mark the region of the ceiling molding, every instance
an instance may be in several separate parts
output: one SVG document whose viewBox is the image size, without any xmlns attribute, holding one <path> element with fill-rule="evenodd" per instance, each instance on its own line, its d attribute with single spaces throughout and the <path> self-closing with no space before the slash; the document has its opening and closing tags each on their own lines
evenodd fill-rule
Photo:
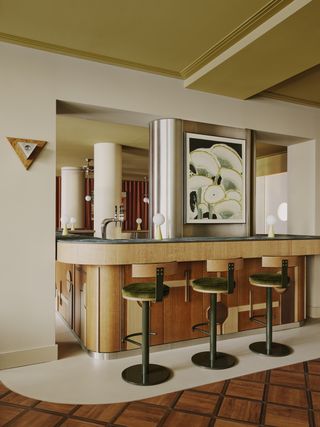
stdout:
<svg viewBox="0 0 320 427">
<path fill-rule="evenodd" d="M 224 51 L 247 35 L 252 31 L 289 4 L 293 2 L 293 0 L 271 0 L 267 5 L 262 8 L 225 37 L 200 56 L 194 61 L 180 71 L 181 76 L 183 79 L 187 78 L 193 74 Z"/>
<path fill-rule="evenodd" d="M 293 97 L 286 95 L 281 94 L 272 92 L 273 91 L 266 91 L 262 92 L 251 99 L 256 98 L 262 97 L 269 98 L 281 101 L 288 102 L 305 105 L 307 106 L 320 108 L 320 102 L 307 100 L 307 99 Z"/>
<path fill-rule="evenodd" d="M 181 78 L 181 73 L 159 67 L 149 66 L 131 61 L 124 60 L 81 50 L 69 48 L 64 46 L 52 44 L 32 39 L 17 36 L 0 32 L 0 40 L 9 43 L 16 44 L 27 47 L 41 50 L 49 52 L 93 61 L 122 67 L 170 77 L 177 78 Z"/>
</svg>

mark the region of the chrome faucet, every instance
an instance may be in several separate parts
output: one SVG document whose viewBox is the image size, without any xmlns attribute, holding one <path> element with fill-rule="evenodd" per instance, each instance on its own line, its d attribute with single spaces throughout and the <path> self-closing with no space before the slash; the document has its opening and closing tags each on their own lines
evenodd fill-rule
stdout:
<svg viewBox="0 0 320 427">
<path fill-rule="evenodd" d="M 115 212 L 114 217 L 110 218 L 106 218 L 102 220 L 101 225 L 101 236 L 103 239 L 107 239 L 107 228 L 108 224 L 113 223 L 115 223 L 117 226 L 118 222 L 120 225 L 123 223 L 124 219 L 124 215 L 123 206 L 120 206 L 119 213 L 119 215 L 118 216 L 117 210 L 117 206 L 115 206 Z"/>
</svg>

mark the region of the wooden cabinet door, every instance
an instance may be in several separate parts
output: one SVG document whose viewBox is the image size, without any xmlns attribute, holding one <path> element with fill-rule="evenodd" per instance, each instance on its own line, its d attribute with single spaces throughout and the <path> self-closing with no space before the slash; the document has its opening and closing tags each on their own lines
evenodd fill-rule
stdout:
<svg viewBox="0 0 320 427">
<path fill-rule="evenodd" d="M 85 324 L 81 319 L 85 314 L 84 310 L 85 300 L 83 297 L 83 293 L 85 285 L 86 279 L 86 266 L 80 265 L 75 265 L 74 292 L 74 330 L 77 336 L 81 337 L 81 325 Z"/>
<path fill-rule="evenodd" d="M 189 289 L 189 299 L 185 298 L 185 286 L 171 287 L 169 297 L 164 300 L 164 311 L 163 315 L 164 323 L 164 343 L 168 343 L 178 341 L 196 338 L 202 336 L 199 332 L 195 331 L 194 333 L 192 330 L 192 326 L 199 323 L 203 322 L 204 315 L 203 306 L 203 296 L 201 293 L 195 292 Z"/>
<path fill-rule="evenodd" d="M 73 264 L 68 264 L 60 263 L 56 262 L 56 278 L 57 306 L 57 310 L 69 325 L 72 327 L 73 321 Z"/>
</svg>

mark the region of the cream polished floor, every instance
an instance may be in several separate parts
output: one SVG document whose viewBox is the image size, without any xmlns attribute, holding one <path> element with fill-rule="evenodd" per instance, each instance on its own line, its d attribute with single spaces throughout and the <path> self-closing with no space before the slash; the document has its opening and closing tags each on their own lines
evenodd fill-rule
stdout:
<svg viewBox="0 0 320 427">
<path fill-rule="evenodd" d="M 57 341 L 59 345 L 59 360 L 52 362 L 5 370 L 0 372 L 0 380 L 10 389 L 20 394 L 40 400 L 59 403 L 88 404 L 111 403 L 135 400 L 227 379 L 250 373 L 290 364 L 320 357 L 320 321 L 310 321 L 304 327 L 274 332 L 274 341 L 290 345 L 294 349 L 294 353 L 287 357 L 281 358 L 270 358 L 253 354 L 247 347 L 252 342 L 265 339 L 263 333 L 219 341 L 218 346 L 219 350 L 235 355 L 239 361 L 237 365 L 229 369 L 220 371 L 212 371 L 194 366 L 190 360 L 192 355 L 199 351 L 207 350 L 208 345 L 204 344 L 181 348 L 155 352 L 151 353 L 151 362 L 165 365 L 172 369 L 174 374 L 171 380 L 161 385 L 146 387 L 141 387 L 128 384 L 121 379 L 121 370 L 133 364 L 140 363 L 141 356 L 134 356 L 113 360 L 97 360 L 90 357 L 83 351 L 71 333 L 58 318 L 57 321 Z"/>
</svg>

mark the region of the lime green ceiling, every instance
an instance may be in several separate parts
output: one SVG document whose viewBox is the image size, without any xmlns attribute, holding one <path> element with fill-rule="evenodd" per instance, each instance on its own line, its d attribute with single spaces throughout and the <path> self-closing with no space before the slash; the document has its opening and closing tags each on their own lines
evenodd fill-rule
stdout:
<svg viewBox="0 0 320 427">
<path fill-rule="evenodd" d="M 320 65 L 319 65 L 309 70 L 287 80 L 286 81 L 268 89 L 263 95 L 269 97 L 297 103 L 303 103 L 307 105 L 320 107 Z"/>
<path fill-rule="evenodd" d="M 245 99 L 269 88 L 282 81 L 316 65 L 320 63 L 320 52 L 319 48 L 320 38 L 320 27 L 319 23 L 320 9 L 320 3 L 318 0 L 308 4 L 281 23 L 255 40 L 251 43 L 200 77 L 186 85 L 190 88 Z"/>
<path fill-rule="evenodd" d="M 170 76 L 184 79 L 184 87 L 243 99 L 247 99 L 319 64 L 320 27 L 317 20 L 320 15 L 320 0 L 174 0 L 117 0 L 0 0 L 0 40 L 48 51 Z M 277 96 L 290 100 L 308 102 L 308 97 L 300 87 L 298 97 L 286 87 L 285 93 Z"/>
<path fill-rule="evenodd" d="M 103 61 L 177 75 L 185 67 L 241 25 L 246 20 L 260 11 L 271 0 L 203 0 L 199 1 L 187 0 L 72 0 L 0 0 L 0 31 L 3 39 L 12 37 L 13 41 L 34 45 L 46 49 L 73 54 Z"/>
</svg>

